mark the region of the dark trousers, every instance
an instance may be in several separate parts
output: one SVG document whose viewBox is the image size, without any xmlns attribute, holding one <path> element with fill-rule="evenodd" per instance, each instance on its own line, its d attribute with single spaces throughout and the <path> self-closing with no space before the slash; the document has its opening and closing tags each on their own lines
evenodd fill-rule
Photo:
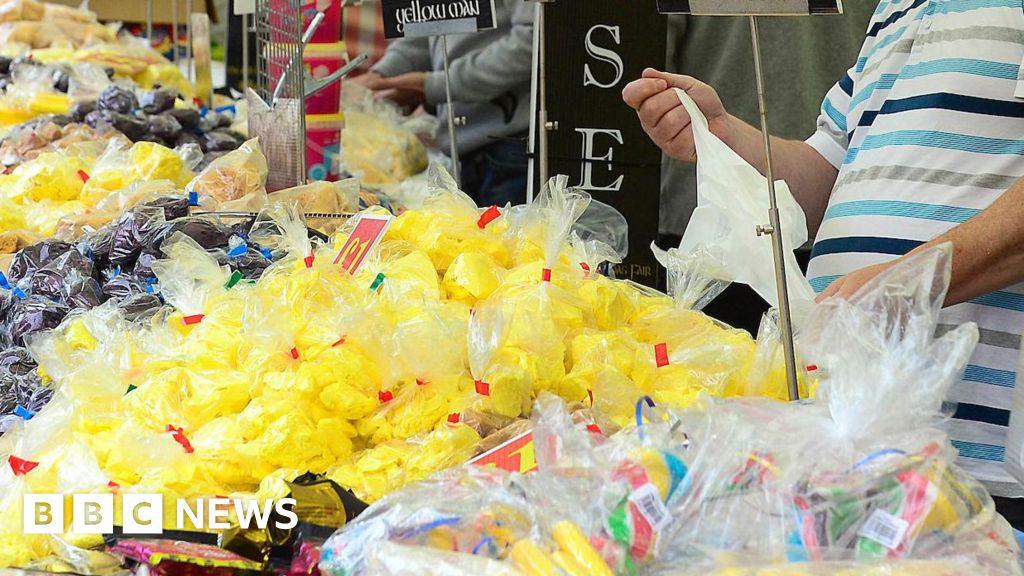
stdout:
<svg viewBox="0 0 1024 576">
<path fill-rule="evenodd" d="M 483 148 L 461 157 L 462 188 L 481 208 L 493 205 L 502 206 L 508 203 L 515 205 L 525 203 L 528 177 L 526 147 L 525 138 L 496 140 Z"/>
<path fill-rule="evenodd" d="M 1013 528 L 1024 531 L 1024 498 L 1005 498 L 993 497 L 997 512 L 1004 517 Z"/>
</svg>

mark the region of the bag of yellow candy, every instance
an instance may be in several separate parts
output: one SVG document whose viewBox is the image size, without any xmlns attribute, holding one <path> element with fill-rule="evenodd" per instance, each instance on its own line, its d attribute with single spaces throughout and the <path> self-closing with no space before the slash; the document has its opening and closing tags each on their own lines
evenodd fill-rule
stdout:
<svg viewBox="0 0 1024 576">
<path fill-rule="evenodd" d="M 415 118 L 403 118 L 397 106 L 385 100 L 375 99 L 370 91 L 356 85 L 346 85 L 342 95 L 342 111 L 345 117 L 345 123 L 341 136 L 343 159 L 348 171 L 366 185 L 377 186 L 397 183 L 426 169 L 428 165 L 426 149 L 419 139 L 420 133 L 431 137 L 436 129 L 436 120 L 426 121 Z"/>
<path fill-rule="evenodd" d="M 193 176 L 191 169 L 197 164 L 196 145 L 187 145 L 176 151 L 153 142 L 137 142 L 125 150 L 118 141 L 113 141 L 84 178 L 86 182 L 82 194 L 83 200 L 94 205 L 112 193 L 138 181 L 149 180 L 168 180 L 179 186 L 184 186 Z"/>
<path fill-rule="evenodd" d="M 451 176 L 441 167 L 434 165 L 430 167 L 430 194 L 421 209 L 407 211 L 395 219 L 388 231 L 388 239 L 400 239 L 411 243 L 428 255 L 440 274 L 444 275 L 447 290 L 460 297 L 470 293 L 485 297 L 494 286 L 494 281 L 485 280 L 486 286 L 482 288 L 469 287 L 474 274 L 470 272 L 468 280 L 449 276 L 445 273 L 460 254 L 471 254 L 475 264 L 490 269 L 475 273 L 484 278 L 490 278 L 491 274 L 500 275 L 500 268 L 508 264 L 508 255 L 503 237 L 508 225 L 501 208 L 491 207 L 481 211 L 469 197 L 460 191 Z M 467 266 L 469 262 L 462 262 L 460 266 Z"/>
</svg>

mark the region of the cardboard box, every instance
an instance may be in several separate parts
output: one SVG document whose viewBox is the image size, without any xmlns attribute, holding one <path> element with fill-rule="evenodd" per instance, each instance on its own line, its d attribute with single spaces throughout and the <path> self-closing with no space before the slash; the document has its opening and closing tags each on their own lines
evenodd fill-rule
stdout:
<svg viewBox="0 0 1024 576">
<path fill-rule="evenodd" d="M 89 9 L 95 12 L 100 21 L 113 21 L 146 23 L 147 0 L 90 0 Z M 153 22 L 160 24 L 171 24 L 173 0 L 152 0 L 153 6 Z M 218 22 L 213 0 L 193 0 L 193 12 L 206 12 L 210 17 L 212 23 Z M 184 25 L 187 21 L 186 0 L 177 0 L 178 18 L 179 25 Z M 62 4 L 73 7 L 81 6 L 81 0 L 47 0 L 48 2 Z"/>
</svg>

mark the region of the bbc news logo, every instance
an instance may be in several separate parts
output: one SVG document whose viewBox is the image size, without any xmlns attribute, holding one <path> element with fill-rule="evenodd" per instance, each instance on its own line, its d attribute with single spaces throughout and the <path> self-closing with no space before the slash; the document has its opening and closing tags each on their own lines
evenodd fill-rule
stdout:
<svg viewBox="0 0 1024 576">
<path fill-rule="evenodd" d="M 202 529 L 223 530 L 236 525 L 244 529 L 266 529 L 272 522 L 277 529 L 288 530 L 297 526 L 298 518 L 294 511 L 295 499 L 289 498 L 257 502 L 243 499 L 213 498 L 195 500 L 177 499 L 175 505 L 175 529 L 180 530 Z M 121 494 L 121 527 L 126 535 L 160 535 L 164 529 L 164 497 L 158 494 Z M 116 510 L 113 494 L 73 494 L 72 498 L 70 532 L 77 534 L 108 534 L 113 532 Z M 23 530 L 25 534 L 63 534 L 67 525 L 65 521 L 65 496 L 61 494 L 26 494 L 23 500 Z"/>
</svg>

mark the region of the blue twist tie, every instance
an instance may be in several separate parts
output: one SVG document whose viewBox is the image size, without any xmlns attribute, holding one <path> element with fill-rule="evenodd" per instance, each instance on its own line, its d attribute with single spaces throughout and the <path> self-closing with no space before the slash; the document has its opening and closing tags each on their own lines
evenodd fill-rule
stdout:
<svg viewBox="0 0 1024 576">
<path fill-rule="evenodd" d="M 27 421 L 31 419 L 36 414 L 19 404 L 14 408 L 14 414 Z"/>
<path fill-rule="evenodd" d="M 483 546 L 489 543 L 493 543 L 493 539 L 490 537 L 484 537 L 476 544 L 471 553 L 476 556 Z"/>
<path fill-rule="evenodd" d="M 199 200 L 198 193 L 194 191 L 188 191 L 188 202 L 190 206 L 195 207 L 199 206 Z"/>
<path fill-rule="evenodd" d="M 11 290 L 11 286 L 6 276 L 0 271 L 0 287 L 7 290 Z"/>
<path fill-rule="evenodd" d="M 268 260 L 272 260 L 273 256 L 272 252 L 268 249 L 264 247 L 260 247 L 260 253 Z"/>
<path fill-rule="evenodd" d="M 25 300 L 27 297 L 26 293 L 20 288 L 18 287 L 14 287 L 12 291 L 13 294 L 20 300 Z"/>
<path fill-rule="evenodd" d="M 639 398 L 636 404 L 635 415 L 639 436 L 642 441 L 646 440 L 646 434 L 644 429 L 643 414 L 643 407 L 645 403 L 651 408 L 655 407 L 655 403 L 651 397 L 646 395 Z"/>
<path fill-rule="evenodd" d="M 112 279 L 116 278 L 121 275 L 122 272 L 120 264 L 113 269 L 111 279 Z"/>
<path fill-rule="evenodd" d="M 248 247 L 244 244 L 240 244 L 232 248 L 228 252 L 228 257 L 233 258 L 237 258 L 245 255 L 248 251 Z"/>
</svg>

